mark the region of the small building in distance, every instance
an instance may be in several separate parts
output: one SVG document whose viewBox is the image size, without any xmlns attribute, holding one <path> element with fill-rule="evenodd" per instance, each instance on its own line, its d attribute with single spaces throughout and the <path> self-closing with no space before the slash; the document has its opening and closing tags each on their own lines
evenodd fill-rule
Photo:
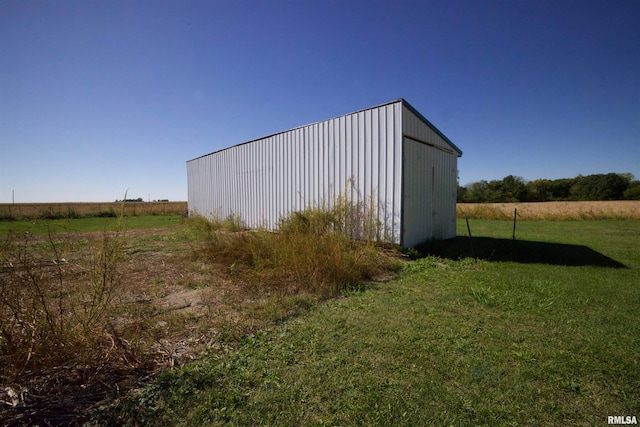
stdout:
<svg viewBox="0 0 640 427">
<path fill-rule="evenodd" d="M 456 237 L 457 159 L 463 152 L 403 98 L 398 100 L 323 121 L 284 131 L 237 145 L 187 161 L 188 193 L 188 211 L 210 217 L 224 218 L 236 214 L 250 227 L 277 228 L 279 220 L 293 212 L 330 203 L 340 196 L 351 202 L 368 204 L 381 224 L 383 240 L 410 248 L 428 239 L 444 239 Z"/>
</svg>

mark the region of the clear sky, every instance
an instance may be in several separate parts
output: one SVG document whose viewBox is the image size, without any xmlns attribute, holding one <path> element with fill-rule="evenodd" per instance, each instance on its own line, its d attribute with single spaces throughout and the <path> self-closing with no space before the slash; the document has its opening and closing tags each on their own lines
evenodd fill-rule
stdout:
<svg viewBox="0 0 640 427">
<path fill-rule="evenodd" d="M 459 163 L 460 184 L 514 174 L 529 180 L 613 172 L 629 172 L 640 178 L 640 0 L 373 1 L 282 1 L 74 0 L 56 1 L 4 0 L 0 2 L 0 202 L 14 202 L 111 201 L 122 198 L 128 189 L 128 198 L 187 200 L 186 161 L 210 152 L 287 129 L 342 115 L 403 97 L 465 152 Z"/>
</svg>

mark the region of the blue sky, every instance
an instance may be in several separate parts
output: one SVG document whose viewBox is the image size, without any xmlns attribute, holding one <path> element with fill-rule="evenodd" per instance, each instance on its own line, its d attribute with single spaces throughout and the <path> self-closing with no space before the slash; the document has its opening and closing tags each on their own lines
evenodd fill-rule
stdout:
<svg viewBox="0 0 640 427">
<path fill-rule="evenodd" d="M 514 174 L 529 180 L 613 172 L 640 174 L 640 0 L 587 1 L 305 1 L 118 1 L 28 1 L 6 0 L 0 2 L 0 202 L 14 202 L 110 201 L 124 197 L 179 200 L 187 199 L 186 161 L 223 148 L 291 128 L 345 114 L 403 97 L 465 152 L 459 163 L 460 184 Z"/>
</svg>

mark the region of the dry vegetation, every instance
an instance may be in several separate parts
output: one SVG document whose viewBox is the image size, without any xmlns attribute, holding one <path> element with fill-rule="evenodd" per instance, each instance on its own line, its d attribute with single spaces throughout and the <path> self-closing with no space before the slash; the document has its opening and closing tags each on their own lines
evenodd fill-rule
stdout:
<svg viewBox="0 0 640 427">
<path fill-rule="evenodd" d="M 88 216 L 115 216 L 122 211 L 126 215 L 156 215 L 179 214 L 186 212 L 187 208 L 187 202 L 128 202 L 124 204 L 121 202 L 115 202 L 111 203 L 22 203 L 12 204 L 6 203 L 0 204 L 0 219 L 52 218 L 72 218 Z"/>
<path fill-rule="evenodd" d="M 514 209 L 517 209 L 518 218 L 525 220 L 583 220 L 606 219 L 640 219 L 640 201 L 569 201 L 565 202 L 504 203 L 457 203 L 457 217 L 462 218 L 466 217 L 474 219 L 513 219 Z"/>
<path fill-rule="evenodd" d="M 96 233 L 64 233 L 33 236 L 28 233 L 11 234 L 0 239 L 0 420 L 2 425 L 66 425 L 86 420 L 87 410 L 104 402 L 116 402 L 131 388 L 149 381 L 156 373 L 190 362 L 204 349 L 224 353 L 242 337 L 296 314 L 320 299 L 338 296 L 345 290 L 357 288 L 369 280 L 388 276 L 399 264 L 394 254 L 375 243 L 381 227 L 362 205 L 353 206 L 340 199 L 333 209 L 310 209 L 281 220 L 279 233 L 246 230 L 240 218 L 232 217 L 210 221 L 200 217 L 185 219 L 178 228 L 124 230 L 122 220 L 112 229 Z M 571 202 L 561 203 L 458 205 L 458 214 L 494 219 L 511 218 L 515 207 L 521 219 L 557 219 L 640 218 L 640 202 Z"/>
<path fill-rule="evenodd" d="M 128 389 L 162 370 L 175 367 L 193 359 L 204 348 L 222 352 L 242 337 L 297 313 L 319 299 L 337 296 L 342 291 L 384 274 L 394 262 L 373 240 L 352 241 L 348 232 L 371 233 L 375 225 L 365 224 L 366 215 L 356 206 L 330 211 L 315 208 L 283 220 L 281 233 L 245 230 L 239 218 L 211 221 L 197 217 L 184 220 L 178 229 L 125 230 L 120 227 L 100 233 L 72 233 L 31 236 L 28 232 L 3 238 L 0 253 L 0 279 L 2 286 L 0 301 L 0 361 L 1 401 L 0 418 L 5 425 L 44 424 L 58 425 L 82 421 L 82 411 L 103 401 L 117 399 Z M 347 227 L 345 213 L 353 220 Z"/>
</svg>

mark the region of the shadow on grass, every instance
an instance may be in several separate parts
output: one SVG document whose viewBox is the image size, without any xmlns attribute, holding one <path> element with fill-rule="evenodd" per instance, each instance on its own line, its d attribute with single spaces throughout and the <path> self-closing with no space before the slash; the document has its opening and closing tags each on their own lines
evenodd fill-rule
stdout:
<svg viewBox="0 0 640 427">
<path fill-rule="evenodd" d="M 625 265 L 600 253 L 595 251 L 587 246 L 557 243 L 492 238 L 486 237 L 475 237 L 471 240 L 467 237 L 459 236 L 455 238 L 441 241 L 427 241 L 416 248 L 421 255 L 434 255 L 444 258 L 457 260 L 462 257 L 473 257 L 493 261 L 508 261 L 522 263 L 532 263 L 570 266 L 594 266 L 614 268 L 627 268 Z"/>
</svg>

